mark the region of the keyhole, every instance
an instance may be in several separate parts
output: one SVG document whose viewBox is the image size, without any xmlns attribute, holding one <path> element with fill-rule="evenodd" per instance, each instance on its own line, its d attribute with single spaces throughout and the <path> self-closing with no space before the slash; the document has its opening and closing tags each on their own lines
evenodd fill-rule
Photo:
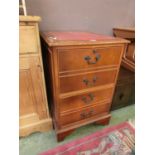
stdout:
<svg viewBox="0 0 155 155">
<path fill-rule="evenodd" d="M 124 96 L 124 94 L 120 94 L 119 98 L 121 101 Z"/>
</svg>

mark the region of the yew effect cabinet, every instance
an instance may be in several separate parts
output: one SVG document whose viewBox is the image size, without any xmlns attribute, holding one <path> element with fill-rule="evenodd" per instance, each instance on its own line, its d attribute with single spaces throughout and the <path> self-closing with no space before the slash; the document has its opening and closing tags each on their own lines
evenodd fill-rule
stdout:
<svg viewBox="0 0 155 155">
<path fill-rule="evenodd" d="M 49 105 L 53 119 L 53 122 L 58 141 L 62 140 L 76 128 L 90 123 L 108 124 L 111 116 L 109 112 L 117 79 L 118 74 L 123 53 L 126 49 L 128 41 L 123 39 L 91 33 L 83 32 L 41 32 L 42 44 L 42 48 L 45 72 L 46 83 L 48 95 Z"/>
</svg>

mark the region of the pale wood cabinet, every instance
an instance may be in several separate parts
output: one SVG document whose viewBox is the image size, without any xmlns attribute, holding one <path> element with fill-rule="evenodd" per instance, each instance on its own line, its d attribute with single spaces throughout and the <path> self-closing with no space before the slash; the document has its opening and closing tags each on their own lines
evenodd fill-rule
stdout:
<svg viewBox="0 0 155 155">
<path fill-rule="evenodd" d="M 40 44 L 38 26 L 38 22 L 40 21 L 40 17 L 34 16 L 33 17 L 29 16 L 20 16 L 19 37 L 19 109 L 20 107 L 19 112 L 20 112 L 19 117 L 19 126 L 20 136 L 25 136 L 33 132 L 38 131 L 47 131 L 51 129 L 52 127 L 51 122 L 52 122 L 48 112 L 47 100 L 46 95 L 44 77 L 43 71 L 42 58 L 40 48 Z"/>
</svg>

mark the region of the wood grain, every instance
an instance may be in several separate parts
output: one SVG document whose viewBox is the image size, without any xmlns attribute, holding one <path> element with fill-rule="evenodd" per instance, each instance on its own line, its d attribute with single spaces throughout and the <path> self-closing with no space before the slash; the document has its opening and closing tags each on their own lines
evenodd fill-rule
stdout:
<svg viewBox="0 0 155 155">
<path fill-rule="evenodd" d="M 112 92 L 114 88 L 112 87 L 110 88 L 92 92 L 81 94 L 83 95 L 78 95 L 70 97 L 65 98 L 60 100 L 60 113 L 64 113 L 79 109 L 81 108 L 88 107 L 91 105 L 99 104 L 102 100 L 102 102 L 106 101 L 111 102 L 110 98 L 112 94 Z"/>
<path fill-rule="evenodd" d="M 107 70 L 103 70 L 90 72 L 86 72 L 76 75 L 78 74 L 69 75 L 61 77 L 59 77 L 60 87 L 60 93 L 65 93 L 69 92 L 74 91 L 85 89 L 92 88 L 90 87 L 95 87 L 108 84 L 113 84 L 115 82 L 115 78 L 117 73 L 117 69 L 111 69 Z M 77 84 L 78 82 L 78 86 Z"/>
<path fill-rule="evenodd" d="M 66 113 L 60 114 L 60 124 L 61 126 L 69 124 L 83 120 L 85 120 L 99 114 L 104 114 L 102 115 L 106 114 L 110 107 L 108 106 L 110 106 L 109 103 L 103 103 L 101 104 L 100 102 L 100 104 L 92 106 L 90 106 L 87 108 L 81 108 L 81 109 L 79 108 L 75 111 L 70 112 L 69 114 L 69 112 L 65 114 Z"/>
<path fill-rule="evenodd" d="M 121 51 L 122 46 L 115 46 L 111 47 L 100 48 L 98 47 L 92 48 L 85 48 L 69 49 L 65 48 L 61 49 L 58 50 L 59 55 L 58 58 L 59 60 L 57 61 L 61 62 L 59 65 L 59 71 L 61 72 L 77 70 L 85 69 L 90 68 L 105 67 L 113 65 L 113 66 L 117 66 L 120 60 Z M 90 59 L 89 61 L 85 60 L 88 56 Z M 97 56 L 99 57 L 98 60 L 96 60 Z M 109 61 L 107 60 L 111 59 L 111 61 Z"/>
<path fill-rule="evenodd" d="M 19 124 L 20 136 L 25 136 L 33 132 L 50 130 L 52 126 L 52 122 L 50 116 L 49 118 L 49 113 L 47 103 L 46 93 L 45 88 L 45 84 L 43 71 L 42 58 L 40 47 L 39 33 L 38 28 L 38 24 L 37 22 L 39 21 L 40 17 L 34 17 L 34 21 L 32 17 L 26 16 L 24 17 L 20 16 L 20 20 L 19 33 L 20 38 L 19 45 L 20 43 L 19 54 L 19 106 L 20 118 Z M 29 23 L 31 20 L 31 24 L 26 24 Z"/>
<path fill-rule="evenodd" d="M 39 52 L 38 42 L 37 37 L 36 38 L 37 32 L 36 25 L 34 24 L 33 26 L 29 25 L 31 26 L 27 25 L 29 26 L 25 25 L 21 25 L 19 28 L 19 50 L 21 54 L 24 53 L 34 53 Z"/>
</svg>

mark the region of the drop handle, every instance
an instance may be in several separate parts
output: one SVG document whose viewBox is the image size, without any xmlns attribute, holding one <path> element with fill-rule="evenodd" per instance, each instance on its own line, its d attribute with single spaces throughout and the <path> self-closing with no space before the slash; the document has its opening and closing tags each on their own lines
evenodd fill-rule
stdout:
<svg viewBox="0 0 155 155">
<path fill-rule="evenodd" d="M 81 118 L 81 119 L 85 119 L 91 117 L 93 115 L 94 111 L 93 109 L 88 112 L 83 112 L 80 114 Z"/>
<path fill-rule="evenodd" d="M 96 56 L 93 58 L 89 56 L 84 56 L 84 60 L 88 63 L 86 64 L 96 64 L 99 60 L 101 57 L 102 56 L 98 53 L 97 52 L 96 50 L 93 50 L 93 54 Z M 94 61 L 91 60 L 94 59 Z"/>
<path fill-rule="evenodd" d="M 87 104 L 91 103 L 94 99 L 94 95 L 90 93 L 90 94 L 87 95 L 89 96 L 84 96 L 82 97 L 82 101 Z"/>
<path fill-rule="evenodd" d="M 95 75 L 92 80 L 89 80 L 85 78 L 84 80 L 83 78 L 83 84 L 84 82 L 86 86 L 94 86 L 95 82 L 96 84 L 97 78 Z"/>
</svg>

